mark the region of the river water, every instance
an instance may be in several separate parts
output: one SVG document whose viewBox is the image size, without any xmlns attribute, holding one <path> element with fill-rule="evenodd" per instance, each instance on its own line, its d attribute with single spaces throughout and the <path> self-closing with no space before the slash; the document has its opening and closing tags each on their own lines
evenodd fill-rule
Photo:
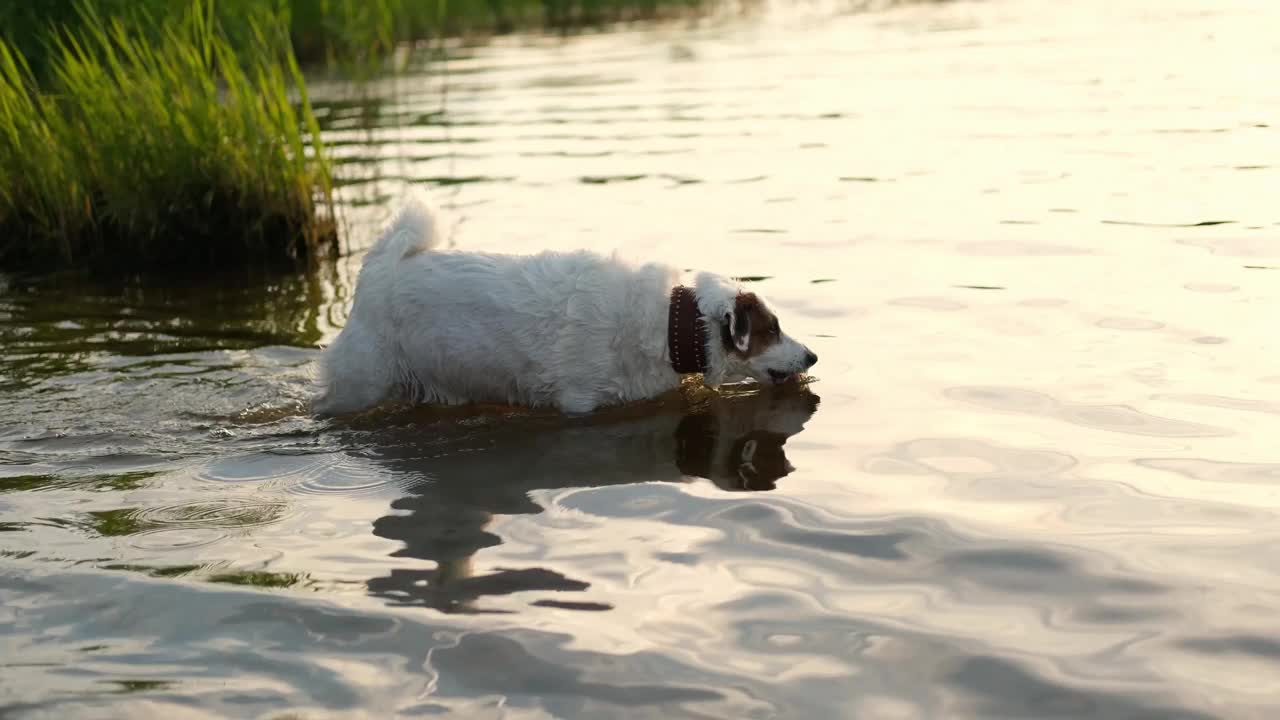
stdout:
<svg viewBox="0 0 1280 720">
<path fill-rule="evenodd" d="M 857 14 L 810 6 L 761 18 L 621 31 L 563 41 L 523 37 L 458 51 L 448 62 L 376 82 L 361 93 L 318 83 L 318 107 L 343 169 L 353 255 L 311 277 L 136 280 L 5 279 L 0 285 L 0 709 L 3 717 L 538 718 L 1273 718 L 1280 709 L 1280 369 L 1275 321 L 1280 302 L 1280 5 L 1266 0 L 993 0 L 904 6 Z M 406 183 L 425 185 L 453 214 L 455 244 L 484 250 L 613 249 L 743 277 L 772 299 L 788 329 L 822 356 L 808 390 L 688 395 L 583 420 L 505 411 L 401 410 L 317 423 L 304 410 L 317 346 L 334 337 L 348 310 L 360 253 Z"/>
</svg>

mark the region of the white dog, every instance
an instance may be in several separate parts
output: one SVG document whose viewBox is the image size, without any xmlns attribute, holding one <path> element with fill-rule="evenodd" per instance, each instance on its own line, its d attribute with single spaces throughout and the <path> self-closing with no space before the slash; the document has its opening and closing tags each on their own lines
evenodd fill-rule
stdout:
<svg viewBox="0 0 1280 720">
<path fill-rule="evenodd" d="M 716 274 L 698 273 L 691 286 L 682 286 L 680 271 L 661 264 L 636 265 L 585 251 L 518 256 L 441 250 L 432 213 L 423 201 L 411 199 L 386 229 L 363 261 L 349 322 L 321 358 L 322 388 L 312 407 L 321 416 L 360 411 L 390 401 L 454 404 L 485 402 L 555 408 L 570 415 L 654 397 L 678 387 L 684 374 L 701 373 L 708 387 L 744 378 L 775 384 L 794 380 L 817 361 L 815 353 L 783 333 L 763 298 Z"/>
</svg>

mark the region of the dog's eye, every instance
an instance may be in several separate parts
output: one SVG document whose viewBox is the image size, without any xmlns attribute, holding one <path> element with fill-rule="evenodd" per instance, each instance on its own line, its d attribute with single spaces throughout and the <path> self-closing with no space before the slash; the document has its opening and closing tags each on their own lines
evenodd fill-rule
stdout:
<svg viewBox="0 0 1280 720">
<path fill-rule="evenodd" d="M 780 336 L 780 325 L 776 319 L 772 324 L 770 331 L 773 336 Z"/>
</svg>

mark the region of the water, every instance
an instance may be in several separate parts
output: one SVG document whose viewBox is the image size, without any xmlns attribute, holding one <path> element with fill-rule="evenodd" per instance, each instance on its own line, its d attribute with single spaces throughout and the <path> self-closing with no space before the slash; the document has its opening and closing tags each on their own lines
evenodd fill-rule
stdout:
<svg viewBox="0 0 1280 720">
<path fill-rule="evenodd" d="M 1280 137 L 1277 130 L 1280 5 L 1242 0 L 1111 3 L 991 0 L 847 14 L 811 7 L 762 21 L 627 31 L 565 42 L 520 38 L 459 53 L 442 76 L 387 79 L 367 97 L 318 86 L 327 133 L 347 163 L 343 196 L 357 254 L 313 279 L 131 280 L 92 286 L 59 278 L 5 280 L 0 308 L 0 713 L 8 717 L 460 717 L 1273 718 L 1280 707 L 1280 580 L 1276 571 L 1280 412 L 1275 315 L 1280 299 Z M 748 278 L 772 298 L 788 328 L 822 356 L 809 391 L 683 397 L 570 423 L 545 414 L 416 410 L 320 424 L 303 413 L 315 350 L 342 326 L 362 248 L 404 181 L 427 183 L 460 219 L 453 241 L 484 250 L 610 247 Z M 754 463 L 738 463 L 744 438 L 757 442 Z"/>
</svg>

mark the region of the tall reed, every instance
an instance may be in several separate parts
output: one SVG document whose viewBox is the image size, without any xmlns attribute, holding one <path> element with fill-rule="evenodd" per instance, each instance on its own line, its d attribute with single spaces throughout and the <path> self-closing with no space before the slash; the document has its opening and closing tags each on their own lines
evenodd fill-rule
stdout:
<svg viewBox="0 0 1280 720">
<path fill-rule="evenodd" d="M 331 170 L 297 59 L 323 60 L 365 73 L 377 71 L 400 43 L 450 34 L 542 27 L 558 28 L 649 17 L 714 0 L 42 0 L 0 3 L 0 269 L 41 265 L 198 266 L 305 260 L 336 249 Z"/>
<path fill-rule="evenodd" d="M 263 13 L 244 19 L 237 48 L 218 24 L 211 0 L 194 0 L 186 11 L 158 22 L 150 36 L 133 32 L 120 17 L 103 17 L 91 3 L 80 4 L 75 32 L 48 34 L 47 79 L 39 80 L 26 59 L 7 41 L 0 44 L 0 266 L 40 264 L 118 264 L 126 267 L 223 264 L 304 259 L 329 252 L 335 245 L 330 168 L 299 70 L 283 28 Z"/>
</svg>

